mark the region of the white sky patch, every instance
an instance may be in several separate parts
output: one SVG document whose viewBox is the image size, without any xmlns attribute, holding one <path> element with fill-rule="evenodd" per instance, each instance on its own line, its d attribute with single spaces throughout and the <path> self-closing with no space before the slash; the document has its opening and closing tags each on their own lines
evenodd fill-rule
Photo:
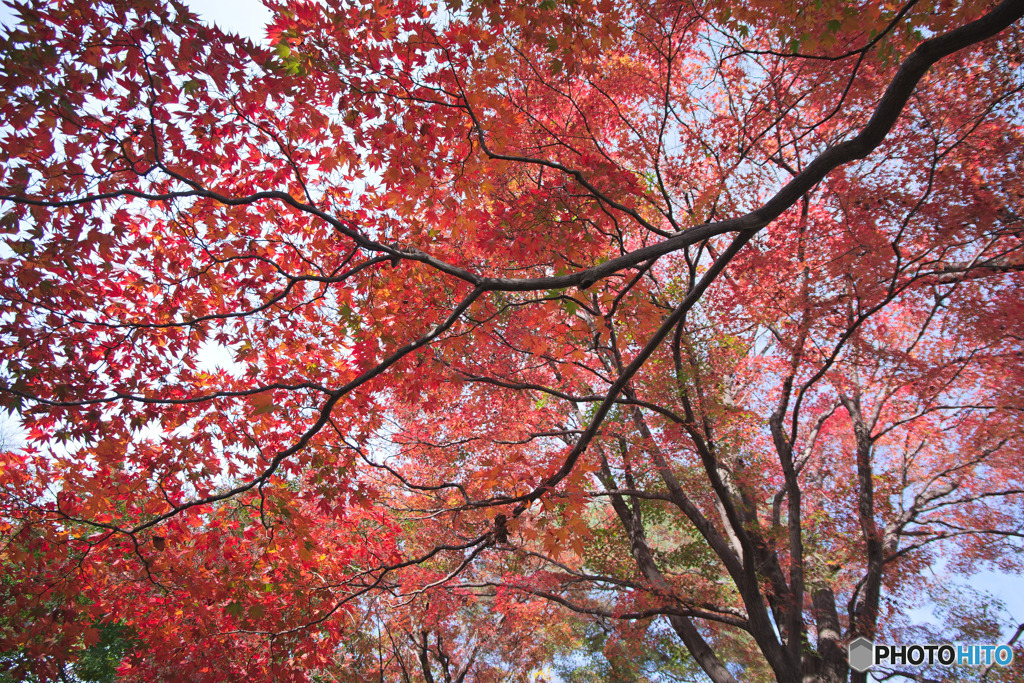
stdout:
<svg viewBox="0 0 1024 683">
<path fill-rule="evenodd" d="M 241 377 L 247 366 L 235 360 L 235 352 L 228 346 L 212 342 L 205 342 L 196 357 L 197 369 L 213 374 L 223 369 L 236 378 Z"/>
<path fill-rule="evenodd" d="M 185 0 L 185 4 L 202 19 L 207 22 L 219 26 L 222 30 L 248 38 L 257 44 L 267 44 L 266 26 L 271 17 L 270 11 L 258 0 Z"/>
</svg>

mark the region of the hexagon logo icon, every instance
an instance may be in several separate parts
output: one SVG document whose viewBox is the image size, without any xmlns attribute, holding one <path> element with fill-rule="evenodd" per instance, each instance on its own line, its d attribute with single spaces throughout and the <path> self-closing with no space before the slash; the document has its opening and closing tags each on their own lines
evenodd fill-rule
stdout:
<svg viewBox="0 0 1024 683">
<path fill-rule="evenodd" d="M 874 663 L 874 645 L 872 641 L 864 637 L 859 637 L 849 643 L 848 648 L 848 657 L 849 663 L 852 669 L 858 672 L 866 672 Z"/>
</svg>

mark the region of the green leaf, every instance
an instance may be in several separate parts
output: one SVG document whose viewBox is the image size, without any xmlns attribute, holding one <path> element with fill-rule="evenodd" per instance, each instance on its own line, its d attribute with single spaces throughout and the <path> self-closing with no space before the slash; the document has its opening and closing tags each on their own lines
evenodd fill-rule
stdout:
<svg viewBox="0 0 1024 683">
<path fill-rule="evenodd" d="M 8 242 L 8 245 L 11 250 L 20 255 L 31 255 L 35 249 L 35 245 L 33 241 L 29 240 L 23 241 L 12 241 Z"/>
<path fill-rule="evenodd" d="M 255 395 L 249 398 L 253 408 L 251 415 L 256 416 L 268 414 L 280 408 L 272 402 L 272 396 L 270 392 Z"/>
</svg>

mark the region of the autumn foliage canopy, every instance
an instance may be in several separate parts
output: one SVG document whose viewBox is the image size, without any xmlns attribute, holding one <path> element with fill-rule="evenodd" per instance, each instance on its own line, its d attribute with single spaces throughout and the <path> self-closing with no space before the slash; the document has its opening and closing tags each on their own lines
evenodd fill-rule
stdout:
<svg viewBox="0 0 1024 683">
<path fill-rule="evenodd" d="M 828 0 L 457 0 L 275 3 L 265 46 L 208 27 L 176 0 L 30 0 L 3 29 L 0 75 L 0 401 L 24 432 L 24 445 L 0 453 L 0 666 L 13 681 L 80 677 L 97 647 L 117 640 L 116 673 L 126 681 L 452 681 L 581 680 L 848 681 L 847 642 L 860 635 L 906 642 L 917 635 L 905 614 L 916 605 L 944 603 L 938 579 L 986 568 L 1020 571 L 1024 514 L 1024 370 L 1023 2 Z M 948 628 L 968 629 L 952 603 Z"/>
</svg>

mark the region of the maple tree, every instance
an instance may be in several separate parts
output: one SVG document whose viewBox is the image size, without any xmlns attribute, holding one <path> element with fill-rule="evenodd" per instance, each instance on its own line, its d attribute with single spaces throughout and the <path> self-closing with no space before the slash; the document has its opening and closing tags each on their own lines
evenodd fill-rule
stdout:
<svg viewBox="0 0 1024 683">
<path fill-rule="evenodd" d="M 845 644 L 856 637 L 909 638 L 905 608 L 938 587 L 925 571 L 939 563 L 964 576 L 982 565 L 1020 571 L 1024 237 L 1021 2 L 708 2 L 576 0 L 274 4 L 267 48 L 204 25 L 179 2 L 57 0 L 16 4 L 0 61 L 0 227 L 3 231 L 0 396 L 27 432 L 25 447 L 0 453 L 0 661 L 14 678 L 83 675 L 82 660 L 122 656 L 116 675 L 127 680 L 524 680 L 553 665 L 569 680 L 590 676 L 801 681 L 866 680 L 847 666 Z"/>
</svg>

